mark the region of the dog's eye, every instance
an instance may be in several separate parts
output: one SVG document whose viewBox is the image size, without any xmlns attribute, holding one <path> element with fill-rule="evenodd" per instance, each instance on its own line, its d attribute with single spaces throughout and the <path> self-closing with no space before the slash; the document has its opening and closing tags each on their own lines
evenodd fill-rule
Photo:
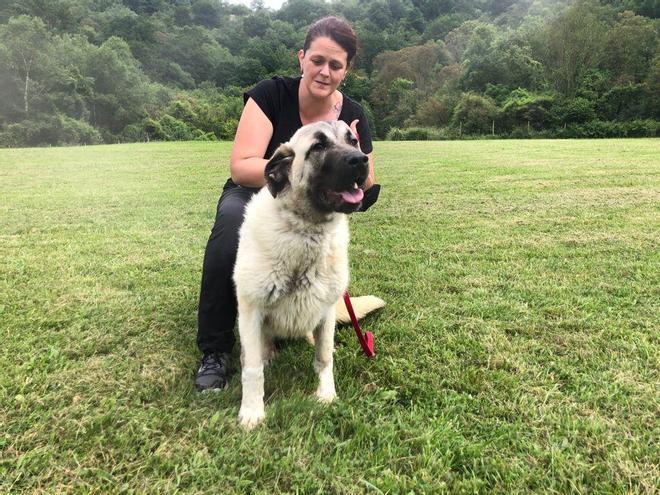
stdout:
<svg viewBox="0 0 660 495">
<path fill-rule="evenodd" d="M 325 150 L 326 146 L 324 142 L 318 141 L 320 142 L 317 142 L 310 148 L 314 151 L 321 151 Z"/>
<path fill-rule="evenodd" d="M 352 137 L 349 141 L 349 142 L 352 146 L 356 146 L 358 145 L 358 141 L 357 139 Z"/>
</svg>

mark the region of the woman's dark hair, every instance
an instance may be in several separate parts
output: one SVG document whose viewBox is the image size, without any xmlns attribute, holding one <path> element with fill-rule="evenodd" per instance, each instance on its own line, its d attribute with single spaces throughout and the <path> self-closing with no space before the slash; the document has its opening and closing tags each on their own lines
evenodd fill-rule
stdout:
<svg viewBox="0 0 660 495">
<path fill-rule="evenodd" d="M 331 39 L 343 48 L 347 53 L 347 64 L 349 66 L 356 53 L 357 49 L 357 37 L 351 25 L 346 21 L 334 16 L 327 16 L 313 23 L 308 29 L 304 44 L 303 51 L 307 51 L 314 40 L 320 37 L 327 37 Z"/>
</svg>

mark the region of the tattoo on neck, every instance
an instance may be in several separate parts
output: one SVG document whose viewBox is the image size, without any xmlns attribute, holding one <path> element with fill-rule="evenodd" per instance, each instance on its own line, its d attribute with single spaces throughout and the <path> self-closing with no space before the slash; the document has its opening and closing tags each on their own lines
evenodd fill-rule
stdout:
<svg viewBox="0 0 660 495">
<path fill-rule="evenodd" d="M 342 106 L 342 101 L 335 103 L 333 107 L 333 112 L 335 113 L 337 118 L 338 118 L 341 112 Z"/>
</svg>

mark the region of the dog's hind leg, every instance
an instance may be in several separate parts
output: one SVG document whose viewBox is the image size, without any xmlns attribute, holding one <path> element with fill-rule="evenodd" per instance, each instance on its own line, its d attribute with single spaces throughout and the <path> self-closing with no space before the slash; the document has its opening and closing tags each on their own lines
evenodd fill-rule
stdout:
<svg viewBox="0 0 660 495">
<path fill-rule="evenodd" d="M 333 361 L 335 318 L 335 309 L 333 305 L 328 312 L 324 321 L 314 330 L 315 350 L 315 358 L 314 367 L 319 377 L 319 385 L 316 394 L 319 401 L 326 403 L 332 402 L 336 397 L 336 395 L 333 372 Z"/>
<path fill-rule="evenodd" d="M 259 311 L 246 305 L 239 305 L 239 331 L 241 346 L 242 384 L 242 399 L 238 417 L 239 423 L 250 430 L 262 422 L 265 417 L 264 402 L 264 380 L 263 363 L 264 337 L 262 333 L 262 317 Z"/>
<path fill-rule="evenodd" d="M 269 366 L 272 362 L 275 356 L 276 352 L 276 348 L 275 343 L 273 337 L 267 336 L 262 338 L 262 354 L 264 366 Z"/>
</svg>

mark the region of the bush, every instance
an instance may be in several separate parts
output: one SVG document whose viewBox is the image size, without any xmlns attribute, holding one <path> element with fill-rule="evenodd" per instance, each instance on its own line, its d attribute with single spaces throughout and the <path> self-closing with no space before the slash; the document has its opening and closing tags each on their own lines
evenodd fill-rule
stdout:
<svg viewBox="0 0 660 495">
<path fill-rule="evenodd" d="M 207 85 L 203 88 L 187 93 L 178 93 L 164 110 L 163 114 L 169 115 L 182 122 L 190 129 L 198 129 L 206 133 L 213 133 L 218 139 L 233 140 L 243 108 L 242 92 L 238 95 L 233 94 L 233 90 L 229 87 L 228 94 L 221 92 L 215 87 Z"/>
<path fill-rule="evenodd" d="M 59 116 L 60 126 L 60 140 L 58 144 L 69 144 L 73 145 L 80 144 L 100 144 L 102 141 L 99 131 L 88 123 L 61 115 Z"/>
<path fill-rule="evenodd" d="M 614 138 L 637 137 L 658 137 L 659 122 L 652 120 L 635 120 L 627 122 L 603 121 L 593 121 L 582 124 L 573 124 L 557 131 L 554 137 L 567 138 Z"/>
<path fill-rule="evenodd" d="M 98 144 L 103 142 L 99 131 L 86 122 L 73 119 L 64 115 L 41 115 L 37 118 L 23 121 L 5 126 L 0 132 L 0 145 L 6 147 L 18 147 L 48 145 L 65 145 Z"/>
<path fill-rule="evenodd" d="M 233 118 L 231 118 L 224 121 L 220 126 L 218 138 L 225 140 L 233 140 L 235 136 L 239 121 Z"/>
<path fill-rule="evenodd" d="M 386 136 L 386 140 L 391 141 L 401 141 L 405 140 L 404 133 L 401 129 L 394 127 L 388 131 L 388 132 Z"/>
<path fill-rule="evenodd" d="M 151 140 L 151 136 L 146 130 L 145 126 L 146 122 L 144 120 L 143 122 L 127 125 L 122 131 L 120 135 L 120 140 L 123 142 L 142 142 Z"/>
<path fill-rule="evenodd" d="M 405 131 L 406 140 L 429 140 L 431 134 L 428 128 L 410 128 Z"/>
<path fill-rule="evenodd" d="M 577 97 L 572 99 L 566 99 L 559 102 L 552 110 L 552 115 L 555 122 L 559 124 L 569 124 L 573 123 L 578 124 L 591 122 L 595 119 L 596 115 L 594 107 L 594 102 L 581 97 Z"/>
<path fill-rule="evenodd" d="M 444 140 L 455 139 L 459 136 L 451 129 L 447 128 L 419 127 L 412 127 L 407 129 L 391 128 L 386 137 L 386 140 L 395 141 L 409 141 Z"/>
<path fill-rule="evenodd" d="M 569 139 L 586 138 L 617 138 L 640 137 L 658 137 L 660 133 L 660 122 L 653 120 L 636 120 L 627 122 L 607 121 L 593 121 L 581 124 L 571 124 L 564 127 L 536 132 L 528 132 L 523 128 L 514 129 L 509 135 L 502 137 L 509 138 L 545 138 L 550 139 L 565 138 Z"/>
<path fill-rule="evenodd" d="M 551 139 L 564 138 L 616 138 L 639 137 L 660 137 L 660 122 L 653 120 L 635 120 L 627 122 L 605 121 L 593 121 L 582 124 L 572 124 L 565 127 L 540 131 L 536 131 L 532 128 L 528 129 L 526 126 L 514 128 L 507 134 L 493 136 L 489 134 L 458 134 L 458 130 L 454 128 L 413 127 L 407 129 L 391 128 L 385 140 L 396 141 L 425 140 L 480 139 L 518 139 L 541 138 Z"/>
<path fill-rule="evenodd" d="M 166 141 L 176 141 L 193 140 L 192 128 L 190 127 L 184 122 L 170 115 L 166 115 L 161 118 L 159 122 L 163 132 Z"/>
<path fill-rule="evenodd" d="M 503 101 L 501 113 L 501 123 L 505 129 L 511 129 L 523 125 L 527 125 L 531 128 L 539 129 L 550 123 L 552 119 L 552 109 L 555 104 L 555 100 L 553 96 L 548 94 L 537 94 L 521 88 L 518 88 L 510 93 Z"/>
<path fill-rule="evenodd" d="M 460 127 L 462 132 L 476 134 L 486 134 L 491 130 L 492 122 L 497 116 L 497 108 L 494 102 L 489 98 L 481 96 L 475 93 L 464 93 L 460 98 L 458 103 L 454 110 L 452 122 L 455 127 Z"/>
</svg>

